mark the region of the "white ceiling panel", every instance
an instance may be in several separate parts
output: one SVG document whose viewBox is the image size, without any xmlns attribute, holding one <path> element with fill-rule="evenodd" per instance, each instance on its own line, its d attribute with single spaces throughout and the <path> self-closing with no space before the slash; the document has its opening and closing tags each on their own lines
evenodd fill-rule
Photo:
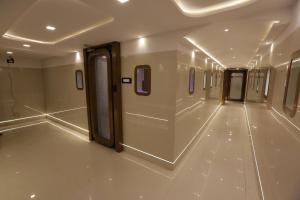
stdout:
<svg viewBox="0 0 300 200">
<path fill-rule="evenodd" d="M 266 24 L 272 20 L 278 19 L 278 13 L 285 9 L 290 11 L 292 3 L 296 0 L 258 0 L 252 4 L 227 12 L 223 12 L 205 17 L 193 18 L 183 15 L 176 5 L 173 0 L 131 0 L 123 5 L 116 0 L 21 0 L 17 2 L 10 0 L 0 0 L 0 30 L 8 31 L 19 36 L 44 41 L 53 41 L 87 28 L 91 27 L 95 24 L 113 18 L 113 22 L 107 24 L 87 31 L 54 44 L 44 44 L 27 42 L 32 45 L 30 49 L 22 47 L 25 41 L 16 41 L 1 37 L 0 40 L 0 46 L 4 49 L 14 49 L 35 52 L 39 54 L 46 54 L 50 56 L 62 55 L 82 49 L 85 44 L 91 45 L 95 45 L 112 41 L 125 41 L 137 38 L 141 36 L 148 36 L 172 31 L 190 29 L 199 29 L 199 36 L 195 35 L 195 37 L 200 38 L 199 43 L 204 41 L 205 47 L 212 50 L 212 54 L 216 52 L 217 55 L 226 56 L 229 52 L 218 53 L 224 48 L 228 47 L 232 39 L 236 38 L 238 42 L 234 42 L 229 46 L 235 46 L 236 51 L 248 55 L 240 55 L 242 62 L 248 57 L 249 52 L 254 52 L 258 45 L 258 39 L 267 28 L 263 21 L 265 20 Z M 214 0 L 181 0 L 187 5 L 203 7 L 229 1 Z M 240 33 L 233 38 L 223 38 L 224 34 L 223 29 L 232 22 L 237 20 L 244 21 L 244 24 L 233 25 L 232 29 Z M 201 33 L 201 27 L 205 26 L 209 27 L 213 26 L 212 32 Z M 46 25 L 51 25 L 57 28 L 53 33 L 45 30 Z M 269 13 L 269 16 L 267 20 L 261 17 Z M 247 23 L 252 19 L 254 22 L 245 27 Z M 242 47 L 247 45 L 247 49 Z"/>
<path fill-rule="evenodd" d="M 107 13 L 103 9 L 99 8 L 96 9 L 88 5 L 76 0 L 39 0 L 18 20 L 13 24 L 8 31 L 9 34 L 15 35 L 26 38 L 43 41 L 56 41 L 69 35 L 71 35 L 79 31 L 84 30 L 100 23 L 107 19 L 112 17 Z M 56 31 L 50 31 L 46 30 L 46 25 L 50 25 L 56 27 Z"/>
</svg>

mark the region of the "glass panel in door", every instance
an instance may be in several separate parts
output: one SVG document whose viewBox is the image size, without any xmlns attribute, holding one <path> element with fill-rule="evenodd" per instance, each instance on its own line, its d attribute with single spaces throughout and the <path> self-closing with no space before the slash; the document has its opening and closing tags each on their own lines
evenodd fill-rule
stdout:
<svg viewBox="0 0 300 200">
<path fill-rule="evenodd" d="M 233 73 L 231 74 L 230 91 L 230 99 L 234 100 L 238 100 L 242 99 L 242 95 L 243 79 L 243 73 Z"/>
<path fill-rule="evenodd" d="M 96 97 L 97 119 L 97 129 L 98 127 L 97 133 L 99 137 L 109 140 L 111 139 L 110 120 L 110 110 L 109 99 L 110 101 L 109 94 L 109 80 L 108 75 L 109 77 L 108 68 L 108 57 L 106 56 L 97 56 L 95 59 L 95 81 Z"/>
</svg>

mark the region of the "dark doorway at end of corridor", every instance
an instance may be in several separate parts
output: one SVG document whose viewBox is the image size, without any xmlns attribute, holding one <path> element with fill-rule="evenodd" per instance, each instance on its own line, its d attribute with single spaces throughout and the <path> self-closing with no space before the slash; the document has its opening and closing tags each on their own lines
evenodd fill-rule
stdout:
<svg viewBox="0 0 300 200">
<path fill-rule="evenodd" d="M 245 98 L 246 88 L 247 78 L 247 74 L 248 70 L 247 69 L 243 69 L 236 68 L 232 69 L 229 69 L 225 70 L 224 75 L 223 93 L 222 97 L 222 101 L 225 102 L 226 100 L 231 101 L 243 102 Z"/>
</svg>

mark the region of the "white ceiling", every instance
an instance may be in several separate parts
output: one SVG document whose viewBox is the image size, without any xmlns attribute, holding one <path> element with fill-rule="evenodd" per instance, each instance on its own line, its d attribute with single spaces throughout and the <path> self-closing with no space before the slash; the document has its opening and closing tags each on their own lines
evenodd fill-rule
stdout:
<svg viewBox="0 0 300 200">
<path fill-rule="evenodd" d="M 258 51 L 263 48 L 269 41 L 274 41 L 283 30 L 289 22 L 288 10 L 284 11 L 271 15 L 264 16 L 262 15 L 258 18 L 254 18 L 238 20 L 232 20 L 220 23 L 214 23 L 195 31 L 188 35 L 188 37 L 194 40 L 197 44 L 201 44 L 201 47 L 205 49 L 212 54 L 226 66 L 229 67 L 246 67 L 248 62 L 255 56 L 263 52 Z M 274 22 L 274 19 L 282 21 L 279 24 Z M 227 32 L 223 31 L 226 29 L 230 30 Z"/>
<path fill-rule="evenodd" d="M 21 18 L 14 22 L 14 24 L 9 28 L 8 32 L 15 35 L 19 35 L 26 38 L 31 38 L 36 40 L 45 41 L 56 41 L 65 36 L 70 35 L 80 30 L 84 30 L 85 29 L 101 22 L 106 19 L 113 18 L 103 9 L 97 9 L 87 5 L 79 1 L 73 0 L 39 0 L 30 7 Z M 45 29 L 46 25 L 51 25 L 56 27 L 58 29 L 55 31 L 48 31 Z"/>
<path fill-rule="evenodd" d="M 53 45 L 30 42 L 31 48 L 23 48 L 24 41 L 15 41 L 0 37 L 0 49 L 4 50 L 23 51 L 27 54 L 33 54 L 40 57 L 47 57 L 63 55 L 83 48 L 85 44 L 91 45 L 95 45 L 111 41 L 124 41 L 136 38 L 140 36 L 147 36 L 164 32 L 172 31 L 189 28 L 194 28 L 197 30 L 190 34 L 198 43 L 226 65 L 244 65 L 253 56 L 261 41 L 268 29 L 270 23 L 274 20 L 280 20 L 281 24 L 274 25 L 269 34 L 282 31 L 278 27 L 289 22 L 290 16 L 289 9 L 296 0 L 258 0 L 251 4 L 237 9 L 203 17 L 189 17 L 184 15 L 172 0 L 130 0 L 129 3 L 121 4 L 116 0 L 24 0 L 16 2 L 9 0 L 0 0 L 0 35 L 7 33 L 30 39 L 42 41 L 55 41 L 70 35 L 72 36 Z M 230 0 L 180 0 L 189 6 L 200 7 L 212 6 L 214 3 L 227 2 Z M 45 25 L 52 25 L 57 27 L 56 32 L 49 32 L 45 30 Z M 107 19 L 113 19 L 112 22 L 102 26 L 94 26 Z M 75 35 L 80 31 L 85 30 L 90 28 L 92 29 L 81 34 Z M 229 32 L 225 34 L 224 29 L 229 28 Z M 233 53 L 227 49 L 234 48 Z M 232 60 L 233 55 L 237 58 Z"/>
</svg>

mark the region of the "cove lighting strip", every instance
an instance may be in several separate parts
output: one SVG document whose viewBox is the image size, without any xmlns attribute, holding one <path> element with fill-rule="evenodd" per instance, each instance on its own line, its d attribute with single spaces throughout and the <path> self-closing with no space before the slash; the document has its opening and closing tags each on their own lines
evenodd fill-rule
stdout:
<svg viewBox="0 0 300 200">
<path fill-rule="evenodd" d="M 288 61 L 283 63 L 282 63 L 275 66 L 275 68 L 279 68 L 280 67 L 289 65 L 291 63 Z"/>
<path fill-rule="evenodd" d="M 253 140 L 252 132 L 249 119 L 246 105 L 244 103 L 244 108 L 246 116 L 247 123 L 249 132 L 249 135 L 251 143 L 252 150 L 255 163 L 258 179 L 261 193 L 262 199 L 263 200 L 265 200 L 264 193 L 262 185 L 260 173 L 257 160 L 256 153 Z"/>
<path fill-rule="evenodd" d="M 261 42 L 260 43 L 255 52 L 255 56 L 252 57 L 255 58 L 259 50 L 261 44 L 265 44 L 266 41 L 265 41 L 270 33 L 274 25 L 279 23 L 281 22 L 274 20 L 276 21 L 271 21 L 267 29 L 267 30 L 262 38 Z M 251 59 L 248 63 L 248 67 L 249 66 L 252 60 Z M 273 45 L 275 44 L 271 42 L 269 45 Z M 274 46 L 273 47 L 274 49 Z M 257 66 L 257 63 L 256 64 Z"/>
<path fill-rule="evenodd" d="M 43 114 L 35 116 L 22 118 L 17 119 L 13 120 L 9 120 L 0 122 L 0 124 L 5 123 L 18 121 L 28 119 L 32 119 L 40 117 L 52 118 L 63 123 L 87 133 L 89 133 L 89 130 L 84 129 L 78 126 L 60 119 L 52 116 L 49 114 L 55 114 L 60 113 L 77 110 L 87 108 L 85 107 L 81 107 L 77 108 L 66 110 L 48 114 Z M 72 131 L 68 129 L 62 127 L 53 123 L 48 120 L 47 121 L 34 124 L 31 124 L 22 126 L 18 126 L 18 127 L 1 130 L 0 129 L 0 133 L 18 129 L 32 126 L 37 125 L 44 123 L 47 123 L 52 125 L 73 135 L 85 141 L 89 141 L 89 139 L 88 137 L 76 132 L 77 131 Z M 31 106 L 24 105 L 24 107 L 39 113 L 44 113 L 40 111 L 30 107 Z"/>
<path fill-rule="evenodd" d="M 287 133 L 289 133 L 291 137 L 293 137 L 296 141 L 300 143 L 300 142 L 299 138 L 292 133 L 286 125 L 281 122 L 278 118 L 278 116 L 274 116 L 276 115 L 272 112 L 269 113 L 272 115 L 272 116 L 277 122 L 279 124 L 286 129 Z"/>
<path fill-rule="evenodd" d="M 130 113 L 131 112 L 126 112 L 127 115 L 130 115 L 140 117 L 151 119 L 161 121 L 167 122 L 170 120 L 155 117 L 151 116 L 144 115 L 140 114 Z"/>
<path fill-rule="evenodd" d="M 88 133 L 89 133 L 89 130 L 85 129 L 73 124 L 60 119 L 47 114 L 46 116 L 50 118 L 54 118 L 52 119 L 59 121 L 75 128 L 85 132 Z"/>
<path fill-rule="evenodd" d="M 193 45 L 199 49 L 212 59 L 219 64 L 222 68 L 226 68 L 225 65 L 224 65 L 217 59 L 211 54 L 209 52 L 199 45 L 192 39 L 186 36 L 184 38 L 188 41 Z"/>
<path fill-rule="evenodd" d="M 58 114 L 67 112 L 80 110 L 83 109 L 87 109 L 87 107 L 77 107 L 79 108 L 75 108 L 66 110 L 60 111 L 49 113 L 47 114 L 49 115 Z"/>
<path fill-rule="evenodd" d="M 188 110 L 192 109 L 198 105 L 200 104 L 204 104 L 203 100 L 201 100 L 192 105 L 187 107 L 188 108 L 185 108 L 179 111 L 174 115 L 177 116 L 183 113 Z"/>
<path fill-rule="evenodd" d="M 0 133 L 9 132 L 7 131 L 17 130 L 23 128 L 34 126 L 47 123 L 60 129 L 72 135 L 77 137 L 78 138 L 87 142 L 90 142 L 89 138 L 86 136 L 81 134 L 74 131 L 69 130 L 53 123 L 47 120 L 47 121 L 40 122 L 26 125 L 16 127 L 2 130 L 0 130 Z"/>
<path fill-rule="evenodd" d="M 50 113 L 39 115 L 40 116 L 49 117 L 47 118 L 52 118 L 66 124 L 75 128 L 83 131 L 87 133 L 90 131 L 86 129 L 84 129 L 78 126 L 63 120 L 55 117 L 51 115 L 54 114 L 64 113 L 66 112 L 78 110 L 88 108 L 86 107 L 77 107 L 79 108 L 70 109 L 56 112 Z M 42 113 L 44 113 L 40 111 L 30 107 L 26 105 L 23 106 L 25 107 L 32 110 L 36 112 Z M 33 118 L 38 116 L 33 116 L 35 117 L 30 117 L 28 118 Z M 20 120 L 22 119 L 18 119 L 16 120 Z M 1 125 L 1 121 L 0 123 Z"/>
<path fill-rule="evenodd" d="M 103 26 L 110 23 L 114 22 L 114 18 L 113 17 L 109 17 L 103 20 L 98 23 L 86 28 L 82 29 L 71 34 L 58 39 L 53 41 L 47 41 L 37 40 L 29 38 L 23 37 L 7 32 L 2 36 L 4 38 L 17 41 L 22 41 L 40 44 L 47 45 L 53 45 L 78 36 L 85 33 L 95 29 Z"/>
<path fill-rule="evenodd" d="M 196 8 L 189 7 L 183 3 L 183 0 L 173 0 L 173 1 L 181 11 L 183 14 L 189 17 L 202 17 L 210 15 L 215 14 L 222 12 L 239 8 L 250 4 L 255 2 L 257 0 L 232 0 L 219 3 L 209 6 L 204 7 Z"/>
<path fill-rule="evenodd" d="M 28 117 L 20 118 L 12 120 L 2 121 L 0 123 L 1 124 L 12 122 L 15 122 L 23 120 L 36 118 L 45 117 L 46 115 L 47 114 L 43 114 L 41 115 L 34 116 Z"/>
<path fill-rule="evenodd" d="M 272 106 L 272 110 L 278 114 L 280 116 L 287 121 L 295 128 L 299 131 L 300 131 L 300 128 L 297 126 L 286 117 L 283 115 L 273 107 Z"/>
<path fill-rule="evenodd" d="M 172 165 L 176 164 L 176 163 L 180 158 L 186 151 L 188 148 L 200 134 L 201 132 L 207 125 L 210 121 L 211 120 L 215 117 L 221 106 L 220 104 L 219 104 L 212 114 L 209 117 L 206 121 L 196 133 L 190 141 L 176 158 L 173 162 L 162 158 L 146 152 L 131 146 L 126 144 L 120 143 L 122 145 L 130 149 L 141 153 L 148 156 L 164 162 Z M 199 141 L 203 139 L 201 138 L 203 137 L 199 138 Z M 202 136 L 204 136 L 203 134 Z"/>
<path fill-rule="evenodd" d="M 45 121 L 43 122 L 42 122 L 26 125 L 20 126 L 13 128 L 5 129 L 0 131 L 0 133 L 4 133 L 5 132 L 19 129 L 33 126 L 43 124 L 48 122 Z"/>
<path fill-rule="evenodd" d="M 57 125 L 54 123 L 48 121 L 46 122 L 53 126 L 55 126 L 55 127 L 64 131 L 78 138 L 87 142 L 90 142 L 89 138 L 86 136 L 81 134 L 74 131 L 72 131 L 62 127 L 62 126 Z"/>
</svg>

